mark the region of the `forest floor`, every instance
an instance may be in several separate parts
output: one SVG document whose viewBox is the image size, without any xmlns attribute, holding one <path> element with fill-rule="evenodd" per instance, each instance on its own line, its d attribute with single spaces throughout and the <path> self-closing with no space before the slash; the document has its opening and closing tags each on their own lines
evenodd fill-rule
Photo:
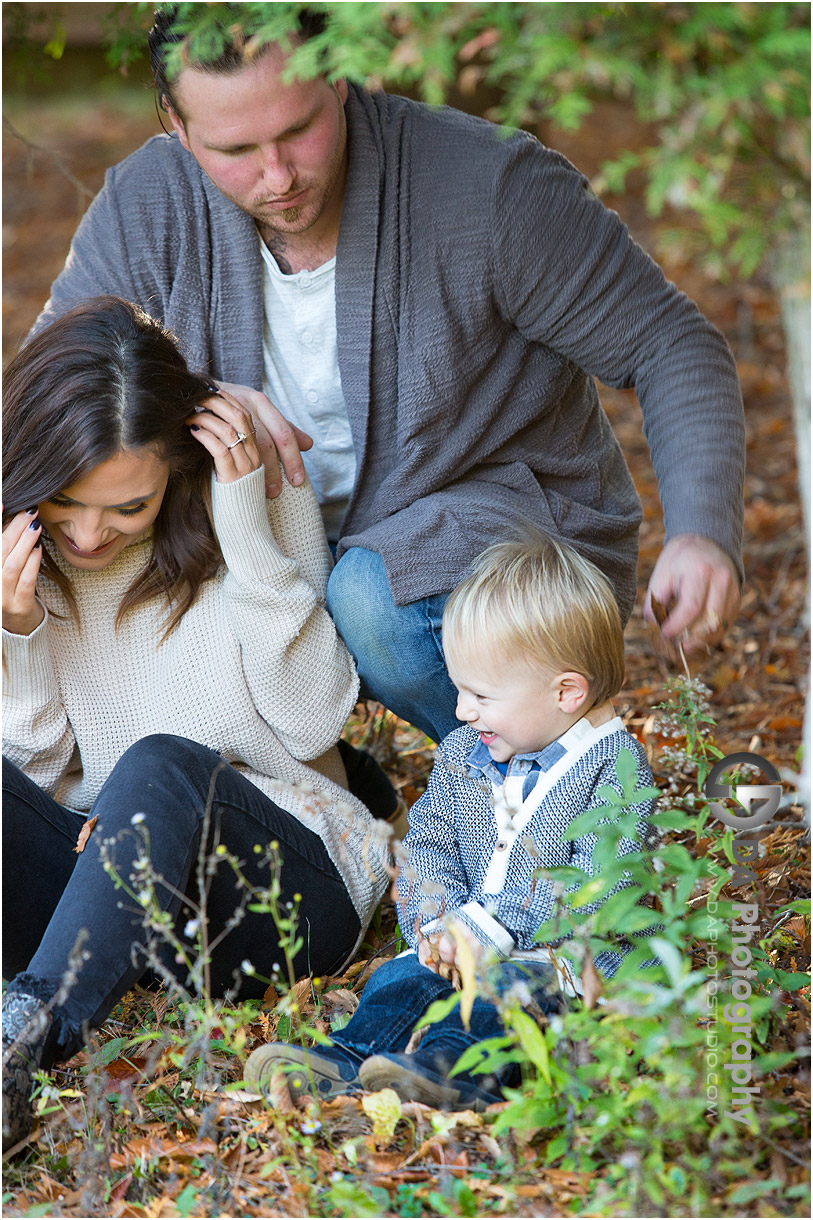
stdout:
<svg viewBox="0 0 813 1220">
<path fill-rule="evenodd" d="M 51 1097 L 25 1154 L 5 1166 L 3 1206 L 6 1215 L 122 1216 L 227 1215 L 566 1215 L 580 1212 L 594 1174 L 545 1164 L 545 1132 L 494 1142 L 487 1115 L 441 1115 L 419 1104 L 405 1106 L 396 1131 L 384 1136 L 361 1099 L 352 1097 L 281 1115 L 258 1102 L 203 1087 L 166 1053 L 148 1058 L 128 1040 L 140 1029 L 177 1034 L 177 1014 L 161 993 L 132 993 L 97 1036 L 99 1045 L 55 1071 Z M 740 611 L 723 644 L 690 661 L 692 675 L 709 686 L 715 741 L 722 752 L 755 751 L 779 767 L 791 795 L 799 768 L 808 667 L 807 558 L 779 307 L 766 279 L 756 275 L 748 284 L 714 283 L 697 266 L 661 258 L 670 277 L 695 300 L 725 335 L 736 357 L 745 403 L 748 454 L 744 549 L 746 578 Z M 101 184 L 104 170 L 158 130 L 149 102 L 132 90 L 123 97 L 8 101 L 3 156 L 3 336 L 6 361 L 35 318 L 66 255 L 70 238 L 90 196 Z M 693 780 L 667 763 L 655 710 L 680 667 L 641 615 L 644 591 L 663 538 L 660 507 L 637 403 L 632 393 L 602 390 L 602 400 L 625 454 L 643 504 L 638 605 L 626 631 L 627 679 L 616 708 L 650 754 L 656 780 L 676 801 L 693 790 Z M 753 1173 L 711 1189 L 708 1215 L 808 1215 L 799 1188 L 806 1178 L 807 1148 L 801 1135 L 809 1112 L 809 1067 L 805 1058 L 769 1083 L 796 1113 L 797 1123 L 765 1144 L 753 1138 Z M 789 797 L 757 863 L 762 918 L 809 894 L 809 847 L 800 807 Z M 424 789 L 434 751 L 424 736 L 373 706 L 360 706 L 347 734 L 377 754 L 410 804 Z M 305 1018 L 326 1020 L 336 1010 L 352 1011 L 376 951 L 392 952 L 393 908 L 386 903 L 378 930 L 370 932 L 359 960 L 339 979 L 323 980 L 319 1011 L 310 984 L 299 984 L 296 995 Z M 628 136 L 629 115 L 607 106 L 578 134 L 542 133 L 589 174 Z M 772 1048 L 793 1050 L 808 1044 L 809 990 L 783 995 Z M 646 217 L 640 198 L 632 194 L 606 201 L 623 215 L 638 240 L 654 253 L 660 227 Z M 791 971 L 809 969 L 809 920 L 789 919 L 782 966 Z M 275 1032 L 279 1018 L 271 1006 L 242 1030 L 243 1054 Z M 239 1078 L 241 1058 L 223 1054 L 224 1077 Z M 693 1214 L 688 1200 L 667 1214 Z"/>
</svg>

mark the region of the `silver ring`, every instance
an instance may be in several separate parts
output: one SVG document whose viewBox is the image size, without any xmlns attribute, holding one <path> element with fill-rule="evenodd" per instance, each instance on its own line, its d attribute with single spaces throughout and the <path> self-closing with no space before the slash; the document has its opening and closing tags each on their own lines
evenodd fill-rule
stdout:
<svg viewBox="0 0 813 1220">
<path fill-rule="evenodd" d="M 247 434 L 238 431 L 236 440 L 231 444 L 226 446 L 227 449 L 231 450 L 237 445 L 245 442 L 248 438 Z"/>
</svg>

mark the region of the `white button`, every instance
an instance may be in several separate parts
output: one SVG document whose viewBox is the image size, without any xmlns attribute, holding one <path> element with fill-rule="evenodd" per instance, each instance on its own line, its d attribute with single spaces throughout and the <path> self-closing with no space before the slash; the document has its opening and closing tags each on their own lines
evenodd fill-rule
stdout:
<svg viewBox="0 0 813 1220">
<path fill-rule="evenodd" d="M 496 845 L 496 851 L 504 851 L 507 847 L 507 843 L 504 841 L 499 841 Z"/>
<path fill-rule="evenodd" d="M 306 396 L 308 401 L 312 403 L 316 403 L 319 397 L 316 391 L 310 390 Z"/>
<path fill-rule="evenodd" d="M 312 333 L 307 330 L 303 332 L 301 337 L 303 342 L 308 343 L 312 342 Z"/>
</svg>

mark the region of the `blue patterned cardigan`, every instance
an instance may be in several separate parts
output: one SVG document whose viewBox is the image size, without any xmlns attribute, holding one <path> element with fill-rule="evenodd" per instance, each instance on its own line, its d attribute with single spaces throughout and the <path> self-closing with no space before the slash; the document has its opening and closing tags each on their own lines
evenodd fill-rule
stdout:
<svg viewBox="0 0 813 1220">
<path fill-rule="evenodd" d="M 615 766 L 621 749 L 629 750 L 637 761 L 638 788 L 654 783 L 644 751 L 617 717 L 595 729 L 584 717 L 538 755 L 516 756 L 510 763 L 507 777 L 500 773 L 474 730 L 465 725 L 447 736 L 439 746 L 427 790 L 409 812 L 410 830 L 403 843 L 408 858 L 397 879 L 400 925 L 405 938 L 413 948 L 421 935 L 437 926 L 435 920 L 453 914 L 482 943 L 502 958 L 549 959 L 547 951 L 534 940 L 535 933 L 551 917 L 554 907 L 554 883 L 541 877 L 532 883 L 533 871 L 566 864 L 594 876 L 593 852 L 597 839 L 593 833 L 564 843 L 562 834 L 578 814 L 604 804 L 597 792 L 605 784 L 621 792 Z M 652 841 L 649 819 L 654 801 L 637 804 L 639 843 L 622 837 L 618 848 L 619 856 L 638 851 Z M 625 954 L 611 951 L 600 954 L 595 965 L 608 976 L 617 969 Z M 623 879 L 611 893 L 625 886 Z"/>
</svg>

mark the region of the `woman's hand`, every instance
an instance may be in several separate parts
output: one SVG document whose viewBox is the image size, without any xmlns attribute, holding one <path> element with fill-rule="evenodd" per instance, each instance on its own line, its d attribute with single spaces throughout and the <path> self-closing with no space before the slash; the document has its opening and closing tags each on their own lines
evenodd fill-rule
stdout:
<svg viewBox="0 0 813 1220">
<path fill-rule="evenodd" d="M 44 617 L 44 611 L 36 596 L 36 584 L 42 556 L 41 541 L 41 526 L 35 510 L 17 513 L 2 530 L 2 625 L 8 632 L 20 635 L 29 635 L 39 626 Z"/>
<path fill-rule="evenodd" d="M 217 481 L 221 483 L 230 483 L 259 468 L 262 464 L 256 441 L 256 426 L 248 409 L 229 393 L 221 389 L 206 400 L 206 405 L 198 408 L 194 416 L 187 421 L 194 436 L 213 456 Z"/>
<path fill-rule="evenodd" d="M 261 392 L 236 383 L 221 382 L 219 386 L 253 414 L 258 430 L 258 441 L 260 454 L 265 466 L 266 493 L 267 499 L 275 499 L 282 491 L 280 463 L 289 482 L 295 487 L 304 484 L 306 474 L 301 452 L 312 448 L 313 440 L 307 433 L 290 423 L 266 396 Z"/>
</svg>

